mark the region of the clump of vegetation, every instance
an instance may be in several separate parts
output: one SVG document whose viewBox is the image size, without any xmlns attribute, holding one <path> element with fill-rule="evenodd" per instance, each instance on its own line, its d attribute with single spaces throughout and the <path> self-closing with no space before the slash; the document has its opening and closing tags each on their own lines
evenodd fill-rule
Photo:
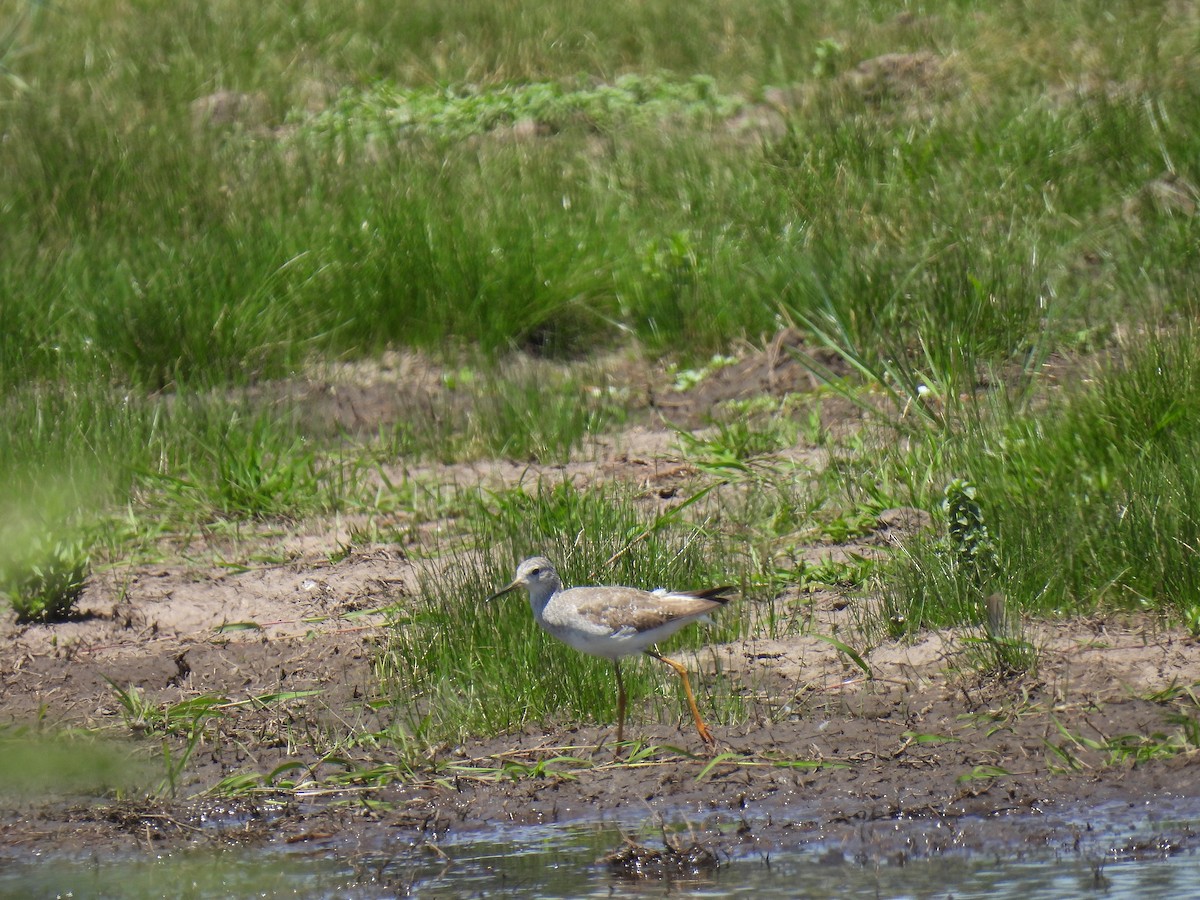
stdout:
<svg viewBox="0 0 1200 900">
<path fill-rule="evenodd" d="M 86 544 L 80 539 L 61 538 L 39 541 L 25 559 L 10 563 L 0 578 L 0 590 L 7 595 L 20 623 L 65 621 L 73 615 L 91 569 L 90 553 Z"/>
<path fill-rule="evenodd" d="M 977 582 L 983 581 L 994 560 L 991 540 L 980 506 L 976 499 L 977 488 L 965 479 L 954 479 L 945 487 L 942 508 L 947 520 L 950 548 L 961 563 L 969 567 Z"/>
<path fill-rule="evenodd" d="M 733 114 L 743 102 L 740 98 L 720 93 L 712 76 L 698 75 L 680 81 L 669 77 L 626 74 L 611 84 L 568 84 L 545 82 L 493 87 L 470 85 L 434 88 L 408 88 L 392 83 L 379 82 L 366 91 L 345 92 L 333 108 L 304 123 L 304 133 L 338 133 L 348 129 L 368 135 L 380 134 L 461 138 L 526 121 L 553 132 L 575 125 L 602 132 L 623 124 L 671 119 L 689 123 L 710 122 Z"/>
<path fill-rule="evenodd" d="M 647 517 L 630 489 L 594 487 L 584 492 L 566 483 L 554 487 L 514 488 L 486 495 L 464 495 L 459 517 L 472 541 L 485 550 L 453 553 L 436 576 L 426 573 L 419 588 L 425 605 L 400 609 L 378 663 L 379 675 L 414 738 L 433 743 L 474 733 L 503 731 L 526 721 L 613 716 L 612 667 L 568 649 L 539 632 L 529 616 L 528 604 L 512 597 L 482 605 L 481 600 L 509 581 L 516 560 L 543 551 L 559 566 L 568 584 L 629 584 L 650 589 L 663 586 L 687 588 L 736 583 L 745 577 L 718 569 L 720 539 L 685 516 L 703 500 L 700 494 L 659 515 Z M 667 701 L 653 687 L 665 683 L 660 670 L 633 660 L 624 678 L 635 718 L 643 703 L 652 697 L 661 708 Z M 672 638 L 670 646 L 692 646 L 736 635 L 750 613 L 745 603 L 718 618 L 707 634 L 696 628 Z M 702 705 L 716 708 L 718 721 L 731 715 L 738 702 L 719 679 L 711 679 L 700 689 Z"/>
</svg>

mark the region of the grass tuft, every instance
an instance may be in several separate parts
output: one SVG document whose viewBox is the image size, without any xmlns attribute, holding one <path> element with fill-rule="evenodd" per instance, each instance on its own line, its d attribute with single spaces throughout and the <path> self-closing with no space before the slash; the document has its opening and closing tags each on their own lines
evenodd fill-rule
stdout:
<svg viewBox="0 0 1200 900">
<path fill-rule="evenodd" d="M 517 488 L 473 501 L 466 512 L 473 525 L 467 530 L 485 551 L 457 553 L 420 584 L 422 600 L 397 617 L 379 663 L 380 674 L 413 731 L 428 741 L 458 740 L 470 733 L 495 733 L 513 729 L 528 721 L 613 721 L 617 693 L 610 663 L 581 655 L 544 634 L 534 624 L 527 603 L 514 595 L 483 606 L 482 599 L 510 580 L 517 560 L 538 552 L 549 555 L 568 584 L 614 583 L 654 588 L 660 586 L 695 587 L 732 582 L 728 574 L 713 569 L 713 539 L 695 526 L 675 518 L 648 521 L 625 491 L 597 488 L 584 492 L 565 484 L 554 487 L 539 486 L 531 494 Z M 630 660 L 625 677 L 634 722 L 647 696 L 657 695 L 655 715 L 680 715 L 671 681 L 656 665 Z M 670 684 L 668 697 L 660 694 Z"/>
<path fill-rule="evenodd" d="M 57 538 L 44 537 L 35 541 L 25 558 L 9 562 L 0 576 L 0 591 L 6 594 L 20 623 L 62 622 L 73 616 L 91 571 L 91 556 L 86 544 L 81 538 Z"/>
</svg>

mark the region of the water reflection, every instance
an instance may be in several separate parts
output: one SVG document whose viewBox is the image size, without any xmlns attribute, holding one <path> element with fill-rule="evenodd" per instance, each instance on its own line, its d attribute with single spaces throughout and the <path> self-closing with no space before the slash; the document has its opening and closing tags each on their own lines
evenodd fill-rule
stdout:
<svg viewBox="0 0 1200 900">
<path fill-rule="evenodd" d="M 1177 851 L 1180 836 L 1195 836 L 1194 819 L 1172 815 L 1168 825 L 1149 821 L 1120 823 L 1115 811 L 1113 821 L 1087 824 L 1088 840 L 1069 852 L 1007 843 L 1002 853 L 954 852 L 912 858 L 894 854 L 875 862 L 855 862 L 862 856 L 826 840 L 782 850 L 741 852 L 723 856 L 719 866 L 672 870 L 662 877 L 634 879 L 598 861 L 622 845 L 622 831 L 613 824 L 514 828 L 488 836 L 464 836 L 437 844 L 405 845 L 395 833 L 365 836 L 359 844 L 291 845 L 183 852 L 161 857 L 61 859 L 0 863 L 0 897 L 74 896 L 79 897 L 392 897 L 659 897 L 848 898 L 955 898 L 1170 897 L 1194 896 L 1200 883 L 1200 859 L 1192 849 Z"/>
</svg>

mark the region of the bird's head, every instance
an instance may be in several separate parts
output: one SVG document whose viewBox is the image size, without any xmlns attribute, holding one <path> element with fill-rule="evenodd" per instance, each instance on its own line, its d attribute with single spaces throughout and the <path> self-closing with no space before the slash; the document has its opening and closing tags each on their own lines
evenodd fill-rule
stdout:
<svg viewBox="0 0 1200 900">
<path fill-rule="evenodd" d="M 485 599 L 486 603 L 520 587 L 525 587 L 535 593 L 542 593 L 547 587 L 552 592 L 562 584 L 553 565 L 547 558 L 540 556 L 534 556 L 523 561 L 518 565 L 513 581 L 508 585 Z"/>
</svg>

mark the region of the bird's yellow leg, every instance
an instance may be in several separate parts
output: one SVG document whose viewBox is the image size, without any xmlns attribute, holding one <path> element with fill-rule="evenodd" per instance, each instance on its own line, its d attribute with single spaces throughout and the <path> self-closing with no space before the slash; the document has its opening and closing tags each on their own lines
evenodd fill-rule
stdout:
<svg viewBox="0 0 1200 900">
<path fill-rule="evenodd" d="M 680 676 L 685 690 L 686 698 L 698 732 L 703 741 L 707 744 L 711 745 L 715 744 L 715 740 L 701 718 L 694 696 L 686 668 L 678 662 L 662 656 L 652 651 L 644 651 L 649 655 L 672 668 Z"/>
</svg>

